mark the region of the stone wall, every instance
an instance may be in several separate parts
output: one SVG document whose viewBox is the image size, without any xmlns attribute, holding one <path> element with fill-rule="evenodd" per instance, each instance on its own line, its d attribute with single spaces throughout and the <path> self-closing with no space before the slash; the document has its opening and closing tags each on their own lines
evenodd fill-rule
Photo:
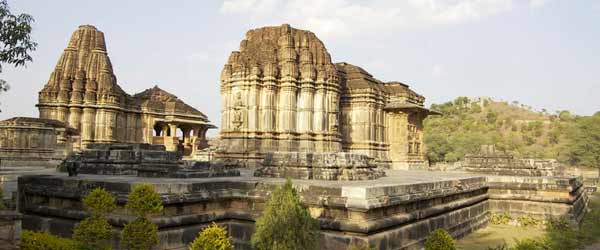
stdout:
<svg viewBox="0 0 600 250">
<path fill-rule="evenodd" d="M 488 176 L 490 213 L 497 214 L 508 213 L 514 220 L 524 216 L 543 221 L 550 219 L 559 219 L 564 218 L 576 225 L 581 221 L 586 212 L 588 200 L 581 177 L 534 177 L 512 176 Z"/>
<path fill-rule="evenodd" d="M 311 215 L 319 220 L 322 231 L 322 249 L 345 249 L 353 242 L 365 242 L 378 249 L 420 249 L 429 232 L 440 227 L 447 229 L 455 236 L 459 237 L 486 225 L 489 205 L 485 177 L 428 176 L 423 172 L 392 173 L 376 181 L 344 182 L 294 181 L 294 186 L 298 191 L 304 204 L 309 207 Z M 110 221 L 115 227 L 115 250 L 118 239 L 118 231 L 131 216 L 123 208 L 128 193 L 134 184 L 144 182 L 154 184 L 163 199 L 164 211 L 151 219 L 159 226 L 161 242 L 160 249 L 186 249 L 186 245 L 196 237 L 199 230 L 213 222 L 228 226 L 228 231 L 238 249 L 249 249 L 249 241 L 254 229 L 254 221 L 261 214 L 266 198 L 275 187 L 284 183 L 283 179 L 247 177 L 236 177 L 178 180 L 125 177 L 110 179 L 100 176 L 89 175 L 84 177 L 46 176 L 28 176 L 19 178 L 19 208 L 24 214 L 24 229 L 48 230 L 53 233 L 70 237 L 72 226 L 89 214 L 83 211 L 80 200 L 87 192 L 95 187 L 103 187 L 117 195 L 119 207 L 110 217 Z"/>
<path fill-rule="evenodd" d="M 43 119 L 23 117 L 15 117 L 0 122 L 0 165 L 6 167 L 54 167 L 67 155 L 72 151 L 72 139 L 77 136 L 78 131 L 59 121 Z"/>
</svg>

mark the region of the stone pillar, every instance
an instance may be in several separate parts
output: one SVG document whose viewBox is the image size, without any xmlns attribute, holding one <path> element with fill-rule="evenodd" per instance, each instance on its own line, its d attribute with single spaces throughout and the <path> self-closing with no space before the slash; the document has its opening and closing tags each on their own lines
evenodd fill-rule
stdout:
<svg viewBox="0 0 600 250">
<path fill-rule="evenodd" d="M 300 94 L 300 98 L 298 101 L 298 113 L 299 111 L 298 117 L 297 128 L 298 132 L 304 133 L 313 131 L 313 121 L 314 99 L 314 94 L 315 90 L 314 85 L 311 80 L 307 81 L 303 81 L 301 87 Z"/>
<path fill-rule="evenodd" d="M 95 132 L 95 126 L 96 110 L 93 108 L 87 108 L 87 107 L 83 109 L 83 115 L 81 127 L 81 135 L 82 147 L 83 147 L 88 144 L 94 142 Z"/>
<path fill-rule="evenodd" d="M 70 107 L 70 112 L 68 124 L 72 127 L 79 130 L 81 129 L 82 109 L 78 107 Z"/>
<path fill-rule="evenodd" d="M 314 95 L 314 99 L 313 124 L 313 128 L 316 133 L 321 133 L 325 131 L 325 89 L 323 85 L 322 84 L 318 84 Z"/>
</svg>

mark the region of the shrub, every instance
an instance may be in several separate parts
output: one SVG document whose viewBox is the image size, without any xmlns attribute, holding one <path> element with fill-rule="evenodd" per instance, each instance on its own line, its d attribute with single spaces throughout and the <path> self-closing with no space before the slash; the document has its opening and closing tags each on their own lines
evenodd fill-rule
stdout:
<svg viewBox="0 0 600 250">
<path fill-rule="evenodd" d="M 138 218 L 126 224 L 120 235 L 123 249 L 134 250 L 146 250 L 150 247 L 159 243 L 158 232 L 158 227 L 145 218 L 147 215 L 160 212 L 163 208 L 161 199 L 153 186 L 149 184 L 143 184 L 139 185 L 136 185 L 129 194 L 126 208 L 138 216 Z"/>
<path fill-rule="evenodd" d="M 133 211 L 137 216 L 144 217 L 150 214 L 159 212 L 163 210 L 162 202 L 159 195 L 155 190 L 154 186 L 150 184 L 142 184 L 140 185 L 136 185 L 130 193 L 128 197 L 128 201 L 126 205 L 126 208 Z"/>
<path fill-rule="evenodd" d="M 126 224 L 121 233 L 121 242 L 123 249 L 132 250 L 147 250 L 151 247 L 159 243 L 158 233 L 158 229 L 156 225 L 144 218 L 137 218 L 137 219 Z"/>
<path fill-rule="evenodd" d="M 213 224 L 202 231 L 196 239 L 192 242 L 190 246 L 190 250 L 233 250 L 234 248 L 229 239 L 227 235 L 226 229 L 219 226 L 213 222 Z"/>
<path fill-rule="evenodd" d="M 523 227 L 533 227 L 538 226 L 543 224 L 543 222 L 530 216 L 522 216 L 518 218 L 517 217 L 518 224 Z"/>
<path fill-rule="evenodd" d="M 85 219 L 76 225 L 74 229 L 73 236 L 73 240 L 77 241 L 81 245 L 81 249 L 88 250 L 108 250 L 112 249 L 110 244 L 110 240 L 112 236 L 112 226 L 108 222 L 106 218 L 102 216 L 92 216 Z"/>
<path fill-rule="evenodd" d="M 538 241 L 533 239 L 525 239 L 521 240 L 515 240 L 515 244 L 512 250 L 541 250 L 546 249 L 546 247 L 543 242 Z"/>
<path fill-rule="evenodd" d="M 93 213 L 99 214 L 100 213 L 109 213 L 113 211 L 116 207 L 116 200 L 114 196 L 103 188 L 99 187 L 91 191 L 88 195 L 84 197 L 82 201 L 86 209 L 87 210 Z"/>
<path fill-rule="evenodd" d="M 299 196 L 292 186 L 291 180 L 288 179 L 285 185 L 277 188 L 270 196 L 266 204 L 262 215 L 256 222 L 256 231 L 251 240 L 252 248 L 256 250 L 286 250 L 290 249 L 299 250 L 306 250 L 319 249 L 319 226 L 317 221 L 311 217 L 307 209 L 302 206 L 300 200 Z"/>
<path fill-rule="evenodd" d="M 19 244 L 20 250 L 71 250 L 78 249 L 78 244 L 74 241 L 64 238 L 56 236 L 46 232 L 38 232 L 23 230 L 22 232 L 21 239 Z"/>
<path fill-rule="evenodd" d="M 512 219 L 511 215 L 510 214 L 505 212 L 506 213 L 500 213 L 492 214 L 490 218 L 490 223 L 494 225 L 505 225 L 509 223 Z"/>
<path fill-rule="evenodd" d="M 112 212 L 116 207 L 116 202 L 114 196 L 102 188 L 96 188 L 83 198 L 82 201 L 86 210 L 92 212 L 92 216 L 85 219 L 76 225 L 74 229 L 73 239 L 80 243 L 81 249 L 90 250 L 106 250 L 111 249 L 110 240 L 112 237 L 112 227 L 108 222 L 107 218 L 101 214 Z"/>
<path fill-rule="evenodd" d="M 428 237 L 425 243 L 425 250 L 456 250 L 454 239 L 450 235 L 448 232 L 443 229 L 437 229 L 433 231 L 432 231 Z"/>
</svg>

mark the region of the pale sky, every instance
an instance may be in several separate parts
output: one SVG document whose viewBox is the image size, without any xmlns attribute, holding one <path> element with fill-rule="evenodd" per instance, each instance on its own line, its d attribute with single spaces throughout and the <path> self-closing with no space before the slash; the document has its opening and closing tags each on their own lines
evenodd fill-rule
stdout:
<svg viewBox="0 0 600 250">
<path fill-rule="evenodd" d="M 427 98 L 427 105 L 451 100 L 458 96 L 489 96 L 497 100 L 516 101 L 533 106 L 537 110 L 545 108 L 551 112 L 565 109 L 581 115 L 590 115 L 600 110 L 600 0 L 386 0 L 364 1 L 342 0 L 237 0 L 215 1 L 93 0 L 8 0 L 13 12 L 27 12 L 36 18 L 33 37 L 40 45 L 33 55 L 34 61 L 24 68 L 5 67 L 0 77 L 10 83 L 12 89 L 0 96 L 0 120 L 16 116 L 37 116 L 37 93 L 47 81 L 72 32 L 81 24 L 92 24 L 105 33 L 109 55 L 120 86 L 132 95 L 156 84 L 203 112 L 219 127 L 220 119 L 219 74 L 231 50 L 237 50 L 247 29 L 289 23 L 294 27 L 313 31 L 324 43 L 335 62 L 345 61 L 362 67 L 382 81 L 402 81 Z"/>
</svg>

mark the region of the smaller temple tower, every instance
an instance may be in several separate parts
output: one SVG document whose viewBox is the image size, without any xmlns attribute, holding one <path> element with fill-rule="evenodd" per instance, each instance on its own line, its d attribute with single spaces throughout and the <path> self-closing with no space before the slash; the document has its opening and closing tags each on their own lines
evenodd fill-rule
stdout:
<svg viewBox="0 0 600 250">
<path fill-rule="evenodd" d="M 47 83 L 39 93 L 38 107 L 40 118 L 61 121 L 80 131 L 80 136 L 75 139 L 73 147 L 77 149 L 92 143 L 144 143 L 165 145 L 168 150 L 181 152 L 185 156 L 192 156 L 201 149 L 208 147 L 205 134 L 208 129 L 215 128 L 203 113 L 186 104 L 175 96 L 161 89 L 156 86 L 133 96 L 124 92 L 118 84 L 106 47 L 104 34 L 92 25 L 81 25 L 72 35 L 67 47 L 59 59 Z"/>
</svg>

